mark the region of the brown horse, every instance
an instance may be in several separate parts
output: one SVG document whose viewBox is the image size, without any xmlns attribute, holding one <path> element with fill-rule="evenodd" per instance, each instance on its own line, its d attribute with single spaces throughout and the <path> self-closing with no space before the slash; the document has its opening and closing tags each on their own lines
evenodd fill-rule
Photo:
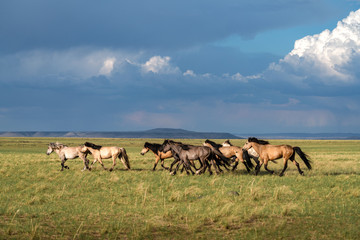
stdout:
<svg viewBox="0 0 360 240">
<path fill-rule="evenodd" d="M 128 156 L 125 149 L 124 148 L 116 147 L 117 146 L 109 147 L 103 147 L 99 145 L 96 145 L 92 143 L 86 142 L 81 150 L 84 152 L 89 150 L 94 157 L 94 160 L 91 165 L 90 170 L 92 166 L 97 160 L 106 171 L 106 169 L 101 159 L 105 159 L 112 158 L 113 162 L 113 164 L 109 171 L 113 170 L 116 164 L 116 158 L 119 158 L 122 162 L 126 169 L 130 169 L 130 165 Z"/>
<path fill-rule="evenodd" d="M 247 171 L 250 172 L 250 169 L 254 167 L 251 161 L 246 152 L 244 152 L 242 148 L 234 146 L 223 146 L 207 139 L 204 144 L 206 146 L 215 148 L 221 152 L 226 158 L 230 158 L 234 156 L 236 157 L 235 160 L 235 165 L 234 165 L 232 170 L 235 170 L 240 160 L 245 166 Z M 245 157 L 245 161 L 244 159 Z"/>
<path fill-rule="evenodd" d="M 83 160 L 84 165 L 84 169 L 83 170 L 89 169 L 88 165 L 89 161 L 86 157 L 89 152 L 90 151 L 87 151 L 81 152 L 82 146 L 73 147 L 69 147 L 63 144 L 59 143 L 49 143 L 47 153 L 47 155 L 49 155 L 54 151 L 57 153 L 61 161 L 61 170 L 62 172 L 65 167 L 65 169 L 69 169 L 69 167 L 65 165 L 66 160 L 71 159 L 79 158 Z"/>
<path fill-rule="evenodd" d="M 275 172 L 268 169 L 267 166 L 268 162 L 278 159 L 283 158 L 284 163 L 284 167 L 279 176 L 283 176 L 286 169 L 288 160 L 290 160 L 296 165 L 298 170 L 301 175 L 305 174 L 300 168 L 299 163 L 295 159 L 295 153 L 297 153 L 304 162 L 308 169 L 311 170 L 312 168 L 309 160 L 307 155 L 298 147 L 293 147 L 289 145 L 270 145 L 268 141 L 262 140 L 253 137 L 248 139 L 248 141 L 244 144 L 243 149 L 246 150 L 253 148 L 259 154 L 260 158 L 260 163 L 256 167 L 256 175 L 260 170 L 261 167 L 264 163 L 264 169 L 273 174 Z"/>
<path fill-rule="evenodd" d="M 162 146 L 160 144 L 152 143 L 145 142 L 144 146 L 141 152 L 140 153 L 141 155 L 145 155 L 149 150 L 153 152 L 155 156 L 155 161 L 153 169 L 154 172 L 159 161 L 160 159 L 161 161 L 161 165 L 164 169 L 168 170 L 169 168 L 164 166 L 164 159 L 170 158 L 174 156 L 173 155 L 171 151 L 163 152 L 158 149 Z"/>
</svg>

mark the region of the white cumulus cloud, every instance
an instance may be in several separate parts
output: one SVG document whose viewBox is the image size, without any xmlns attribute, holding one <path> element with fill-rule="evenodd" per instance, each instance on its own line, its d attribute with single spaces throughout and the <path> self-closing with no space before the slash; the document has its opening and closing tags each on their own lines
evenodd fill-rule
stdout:
<svg viewBox="0 0 360 240">
<path fill-rule="evenodd" d="M 147 62 L 141 66 L 143 71 L 145 72 L 149 72 L 165 74 L 170 74 L 177 73 L 180 71 L 178 67 L 175 67 L 170 64 L 170 62 L 171 58 L 168 56 L 163 57 L 159 56 L 152 56 Z"/>
<path fill-rule="evenodd" d="M 283 59 L 279 63 L 270 65 L 270 70 L 281 71 L 295 75 L 297 79 L 316 79 L 322 82 L 331 84 L 338 83 L 351 83 L 355 81 L 360 72 L 358 68 L 360 57 L 360 9 L 350 13 L 348 17 L 338 22 L 337 27 L 331 31 L 327 29 L 319 34 L 308 36 L 296 41 L 293 50 Z"/>
<path fill-rule="evenodd" d="M 104 75 L 106 76 L 110 75 L 114 67 L 114 64 L 116 60 L 116 58 L 109 58 L 105 60 L 102 67 L 101 68 L 99 72 L 100 75 Z"/>
</svg>

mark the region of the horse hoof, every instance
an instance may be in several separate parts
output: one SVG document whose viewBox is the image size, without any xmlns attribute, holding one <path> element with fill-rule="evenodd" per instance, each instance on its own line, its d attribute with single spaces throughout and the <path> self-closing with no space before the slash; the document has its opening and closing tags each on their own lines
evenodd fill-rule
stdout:
<svg viewBox="0 0 360 240">
<path fill-rule="evenodd" d="M 111 172 L 114 170 L 112 168 L 108 170 Z"/>
<path fill-rule="evenodd" d="M 176 174 L 174 172 L 170 172 L 170 175 L 174 176 Z"/>
</svg>

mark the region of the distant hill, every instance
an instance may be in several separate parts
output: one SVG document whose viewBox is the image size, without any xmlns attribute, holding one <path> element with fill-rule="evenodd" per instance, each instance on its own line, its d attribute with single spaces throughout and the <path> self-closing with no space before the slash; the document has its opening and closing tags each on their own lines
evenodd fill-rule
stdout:
<svg viewBox="0 0 360 240">
<path fill-rule="evenodd" d="M 360 139 L 360 134 L 358 133 L 265 133 L 263 134 L 235 134 L 236 136 L 244 138 L 253 137 L 261 138 L 266 139 L 308 139 L 329 140 L 355 140 Z"/>
<path fill-rule="evenodd" d="M 45 131 L 33 132 L 0 132 L 0 137 L 67 137 L 90 138 L 164 138 L 193 139 L 238 139 L 242 138 L 229 133 L 203 132 L 188 131 L 183 129 L 163 128 L 157 128 L 153 129 L 144 131 L 137 131 L 115 132 L 49 132 Z"/>
</svg>

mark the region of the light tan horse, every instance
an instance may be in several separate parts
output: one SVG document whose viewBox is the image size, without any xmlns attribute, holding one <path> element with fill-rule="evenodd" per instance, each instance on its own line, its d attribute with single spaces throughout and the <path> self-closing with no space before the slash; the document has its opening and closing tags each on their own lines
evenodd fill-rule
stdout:
<svg viewBox="0 0 360 240">
<path fill-rule="evenodd" d="M 260 157 L 258 153 L 253 149 L 255 148 L 251 148 L 247 150 L 247 152 L 250 158 L 253 158 L 257 165 L 258 163 L 259 165 L 259 157 Z M 223 148 L 224 147 L 226 147 L 233 146 L 231 142 L 229 141 L 231 140 L 227 140 L 222 143 Z M 274 162 L 276 163 L 275 160 Z"/>
<path fill-rule="evenodd" d="M 82 149 L 83 153 L 85 151 L 90 151 L 94 158 L 94 160 L 91 165 L 89 169 L 98 161 L 105 170 L 107 170 L 102 161 L 102 159 L 105 159 L 112 158 L 113 162 L 113 164 L 109 171 L 113 170 L 116 164 L 116 158 L 119 158 L 122 162 L 126 169 L 130 169 L 130 165 L 128 156 L 125 149 L 124 148 L 116 147 L 117 146 L 109 147 L 103 147 L 92 143 L 86 142 L 83 147 Z"/>
<path fill-rule="evenodd" d="M 234 156 L 236 157 L 235 161 L 235 165 L 234 165 L 232 170 L 234 171 L 236 168 L 240 160 L 245 166 L 247 171 L 250 172 L 250 169 L 254 167 L 250 159 L 247 154 L 248 153 L 244 153 L 243 149 L 239 147 L 233 146 L 223 146 L 207 139 L 203 145 L 217 149 L 227 158 L 230 158 Z M 245 156 L 245 161 L 244 159 Z"/>
<path fill-rule="evenodd" d="M 244 144 L 243 149 L 246 150 L 253 148 L 259 154 L 260 158 L 260 163 L 256 167 L 256 175 L 260 170 L 261 166 L 264 164 L 264 169 L 272 174 L 275 172 L 267 168 L 268 162 L 278 159 L 283 158 L 284 163 L 284 167 L 280 175 L 282 177 L 286 169 L 288 160 L 290 160 L 296 165 L 299 172 L 302 176 L 304 173 L 300 168 L 299 164 L 295 159 L 295 153 L 297 153 L 304 162 L 308 169 L 311 170 L 312 168 L 310 162 L 307 155 L 298 147 L 293 147 L 289 145 L 271 145 L 268 141 L 260 140 L 256 138 L 252 137 L 247 139 L 249 140 Z"/>
<path fill-rule="evenodd" d="M 141 152 L 140 153 L 141 155 L 145 155 L 149 150 L 153 152 L 155 156 L 155 162 L 153 168 L 153 170 L 154 172 L 159 161 L 160 159 L 161 161 L 161 165 L 164 169 L 168 170 L 169 168 L 164 166 L 164 159 L 171 158 L 173 157 L 173 155 L 171 151 L 163 152 L 158 149 L 162 146 L 160 144 L 152 143 L 145 142 L 144 146 Z"/>
<path fill-rule="evenodd" d="M 56 142 L 58 143 L 49 143 L 48 147 L 47 154 L 48 155 L 55 151 L 58 155 L 61 161 L 61 170 L 62 172 L 65 167 L 65 169 L 69 169 L 69 167 L 65 165 L 66 160 L 71 159 L 79 158 L 83 160 L 84 164 L 84 168 L 83 170 L 89 169 L 88 165 L 90 161 L 86 158 L 89 151 L 80 151 L 82 150 L 82 146 L 73 147 L 69 147 L 63 144 Z"/>
</svg>

